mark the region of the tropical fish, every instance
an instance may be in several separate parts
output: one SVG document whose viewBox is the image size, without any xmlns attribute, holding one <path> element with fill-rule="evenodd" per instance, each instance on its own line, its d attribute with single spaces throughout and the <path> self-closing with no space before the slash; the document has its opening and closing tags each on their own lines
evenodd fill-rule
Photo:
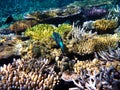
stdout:
<svg viewBox="0 0 120 90">
<path fill-rule="evenodd" d="M 59 47 L 61 48 L 62 52 L 64 52 L 64 50 L 65 46 L 64 46 L 62 38 L 60 34 L 56 32 L 53 32 L 52 37 L 56 42 Z"/>
</svg>

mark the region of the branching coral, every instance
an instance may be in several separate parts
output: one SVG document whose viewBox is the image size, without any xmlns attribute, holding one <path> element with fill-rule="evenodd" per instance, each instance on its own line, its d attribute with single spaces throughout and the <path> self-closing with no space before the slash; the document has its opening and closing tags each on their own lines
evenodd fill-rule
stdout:
<svg viewBox="0 0 120 90">
<path fill-rule="evenodd" d="M 119 71 L 120 69 L 119 61 L 109 62 L 111 61 L 103 61 L 105 60 L 102 61 L 95 58 L 96 59 L 91 60 L 93 61 L 86 60 L 88 61 L 76 61 L 78 62 L 74 64 L 74 71 L 79 74 L 80 74 L 80 72 L 84 69 L 86 69 L 88 71 L 94 72 L 94 70 L 97 72 L 99 72 L 99 68 L 101 68 L 98 66 L 102 66 L 104 63 L 104 66 L 110 68 L 108 67 L 112 66 L 117 70 Z"/>
<path fill-rule="evenodd" d="M 83 40 L 87 40 L 87 39 L 91 38 L 97 34 L 97 32 L 92 33 L 92 31 L 87 32 L 84 28 L 83 26 L 83 28 L 77 27 L 76 28 L 74 24 L 73 23 L 72 29 L 68 34 L 67 36 L 68 38 L 73 37 L 71 38 L 78 42 Z"/>
<path fill-rule="evenodd" d="M 117 41 L 119 41 L 119 39 L 116 34 L 113 35 L 101 35 L 95 36 L 91 39 L 90 37 L 90 39 L 81 41 L 77 44 L 71 45 L 73 47 L 67 46 L 69 47 L 69 51 L 70 50 L 77 53 L 81 55 L 89 54 L 95 52 L 97 52 L 101 50 L 107 50 L 109 45 L 110 47 L 115 48 L 117 45 Z"/>
<path fill-rule="evenodd" d="M 100 67 L 102 68 L 98 70 L 100 70 L 97 74 L 95 71 L 91 73 L 91 72 L 87 70 L 86 72 L 86 70 L 82 70 L 80 74 L 80 79 L 79 77 L 78 81 L 77 83 L 74 79 L 73 81 L 75 85 L 79 88 L 81 89 L 79 90 L 85 90 L 83 89 L 92 90 L 105 90 L 114 89 L 118 90 L 119 88 L 120 80 L 119 82 L 120 77 L 119 73 L 120 73 L 118 70 L 117 72 L 115 68 L 111 66 L 112 67 L 107 68 L 103 67 Z M 116 75 L 117 77 L 117 78 L 115 77 Z"/>
<path fill-rule="evenodd" d="M 47 24 L 41 24 L 37 25 L 31 28 L 27 29 L 27 32 L 26 30 L 25 35 L 29 36 L 36 40 L 41 40 L 41 41 L 48 38 L 49 37 L 50 37 L 55 29 L 55 27 L 51 25 Z"/>
<path fill-rule="evenodd" d="M 98 52 L 98 55 L 96 53 L 97 56 L 96 57 L 100 56 L 99 57 L 103 60 L 111 61 L 116 60 L 120 61 L 120 48 L 114 49 L 110 49 L 112 48 L 108 47 L 108 51 L 102 51 Z"/>
<path fill-rule="evenodd" d="M 0 67 L 0 79 L 1 77 L 0 84 L 0 88 L 1 90 L 12 89 L 23 89 L 27 90 L 32 89 L 36 90 L 41 89 L 39 90 L 44 90 L 49 89 L 47 90 L 53 89 L 53 87 L 57 82 L 59 78 L 59 74 L 58 76 L 54 70 L 54 65 L 48 65 L 48 61 L 50 60 L 46 59 L 37 59 L 39 60 L 33 59 L 26 60 L 22 59 L 17 59 L 19 60 L 14 60 L 14 62 L 13 63 L 8 65 L 4 65 L 3 67 Z"/>
<path fill-rule="evenodd" d="M 49 24 L 41 24 L 37 25 L 31 28 L 27 29 L 27 32 L 26 30 L 25 35 L 32 37 L 33 39 L 42 41 L 47 39 L 51 37 L 51 36 L 54 31 L 59 33 L 60 34 L 64 35 L 62 34 L 66 31 L 67 31 L 71 30 L 71 26 L 68 24 L 64 24 L 60 25 L 57 27 L 54 26 Z"/>
<path fill-rule="evenodd" d="M 108 20 L 103 19 L 99 20 L 95 20 L 97 21 L 93 22 L 93 25 L 98 33 L 103 33 L 101 34 L 108 33 L 113 33 L 115 28 L 119 25 L 118 24 L 117 21 L 113 20 Z"/>
</svg>

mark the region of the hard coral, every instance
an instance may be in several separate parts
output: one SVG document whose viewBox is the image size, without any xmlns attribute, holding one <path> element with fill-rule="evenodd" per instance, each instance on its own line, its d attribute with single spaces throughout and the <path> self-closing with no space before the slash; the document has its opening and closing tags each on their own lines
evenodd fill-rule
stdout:
<svg viewBox="0 0 120 90">
<path fill-rule="evenodd" d="M 9 29 L 12 31 L 17 32 L 25 31 L 24 30 L 33 26 L 37 24 L 38 24 L 38 22 L 34 20 L 20 20 L 22 21 L 17 21 L 11 25 L 10 25 Z"/>
<path fill-rule="evenodd" d="M 98 33 L 102 34 L 107 33 L 113 33 L 115 28 L 119 25 L 118 24 L 117 21 L 113 20 L 108 20 L 102 19 L 100 20 L 95 20 L 97 21 L 93 22 L 93 25 Z"/>
<path fill-rule="evenodd" d="M 55 27 L 51 25 L 47 24 L 40 24 L 33 27 L 29 28 L 28 28 L 26 32 L 25 31 L 25 35 L 29 36 L 36 40 L 41 40 L 41 41 L 51 36 L 53 32 L 55 29 Z"/>
<path fill-rule="evenodd" d="M 26 32 L 25 31 L 25 35 L 32 37 L 33 39 L 42 41 L 49 38 L 50 36 L 51 38 L 51 36 L 54 31 L 60 33 L 58 34 L 62 34 L 62 36 L 64 32 L 71 30 L 71 26 L 68 24 L 62 24 L 57 27 L 54 26 L 49 24 L 40 24 L 38 25 L 37 25 L 31 28 L 28 28 Z"/>
<path fill-rule="evenodd" d="M 46 90 L 47 87 L 47 90 L 52 90 L 56 83 L 58 82 L 59 76 L 54 70 L 54 65 L 48 65 L 48 61 L 49 61 L 48 59 L 44 59 L 40 58 L 41 59 L 27 59 L 29 60 L 22 59 L 14 60 L 14 62 L 13 63 L 8 65 L 4 65 L 3 67 L 0 67 L 0 79 L 1 77 L 0 84 L 0 89 L 3 90 L 7 90 L 11 89 L 14 90 L 12 89 L 18 90 L 22 89 L 29 90 L 38 90 L 38 89 L 42 90 Z"/>
<path fill-rule="evenodd" d="M 71 44 L 67 45 L 69 51 L 71 52 L 78 53 L 80 55 L 90 54 L 94 52 L 97 52 L 103 50 L 107 50 L 109 45 L 110 47 L 115 48 L 117 45 L 117 41 L 119 41 L 119 39 L 116 34 L 113 35 L 102 35 L 94 36 L 91 40 L 91 38 L 87 40 L 83 40 L 78 43 L 72 43 L 74 44 L 70 43 Z"/>
</svg>

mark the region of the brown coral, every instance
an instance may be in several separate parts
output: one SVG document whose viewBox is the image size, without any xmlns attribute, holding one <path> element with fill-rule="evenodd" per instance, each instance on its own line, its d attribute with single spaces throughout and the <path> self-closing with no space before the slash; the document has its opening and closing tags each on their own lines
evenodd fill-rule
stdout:
<svg viewBox="0 0 120 90">
<path fill-rule="evenodd" d="M 78 60 L 76 64 L 74 66 L 74 71 L 79 74 L 80 74 L 81 70 L 86 69 L 88 71 L 95 72 L 93 71 L 99 72 L 99 68 L 103 66 L 104 66 L 108 68 L 112 66 L 117 70 L 119 71 L 120 69 L 119 70 L 120 66 L 119 61 L 114 60 L 116 61 L 113 62 L 107 61 L 106 62 L 99 60 L 95 58 L 91 61 L 89 60 L 84 61 L 80 61 Z"/>
<path fill-rule="evenodd" d="M 91 40 L 91 38 L 87 40 L 80 41 L 79 43 L 75 43 L 72 45 L 68 44 L 70 45 L 67 45 L 69 51 L 71 52 L 71 51 L 75 53 L 78 53 L 80 55 L 90 54 L 94 52 L 97 52 L 101 50 L 107 50 L 109 45 L 110 47 L 115 48 L 117 44 L 116 42 L 120 40 L 119 39 L 116 34 L 112 35 L 102 35 L 94 36 Z"/>
<path fill-rule="evenodd" d="M 117 21 L 113 20 L 108 20 L 102 19 L 100 20 L 95 20 L 97 21 L 93 22 L 93 25 L 98 33 L 102 34 L 107 33 L 113 33 L 115 28 L 119 25 L 118 24 Z"/>
<path fill-rule="evenodd" d="M 12 31 L 19 32 L 19 31 L 23 31 L 28 28 L 37 24 L 38 24 L 38 22 L 34 20 L 20 20 L 22 21 L 17 21 L 11 25 L 10 25 L 9 29 Z"/>
</svg>

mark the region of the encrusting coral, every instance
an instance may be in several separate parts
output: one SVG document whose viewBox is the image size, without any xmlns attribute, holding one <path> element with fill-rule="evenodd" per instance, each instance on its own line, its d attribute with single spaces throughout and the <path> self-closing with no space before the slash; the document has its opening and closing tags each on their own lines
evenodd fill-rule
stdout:
<svg viewBox="0 0 120 90">
<path fill-rule="evenodd" d="M 25 29 L 29 28 L 37 24 L 38 24 L 38 22 L 34 20 L 20 20 L 22 21 L 17 21 L 14 23 L 10 25 L 9 29 L 12 31 L 16 32 L 20 32 L 25 31 Z"/>
<path fill-rule="evenodd" d="M 119 23 L 115 20 L 111 20 L 99 19 L 101 20 L 97 20 L 93 22 L 93 25 L 98 33 L 102 34 L 107 33 L 114 33 L 114 29 L 117 28 L 118 24 Z"/>
</svg>

